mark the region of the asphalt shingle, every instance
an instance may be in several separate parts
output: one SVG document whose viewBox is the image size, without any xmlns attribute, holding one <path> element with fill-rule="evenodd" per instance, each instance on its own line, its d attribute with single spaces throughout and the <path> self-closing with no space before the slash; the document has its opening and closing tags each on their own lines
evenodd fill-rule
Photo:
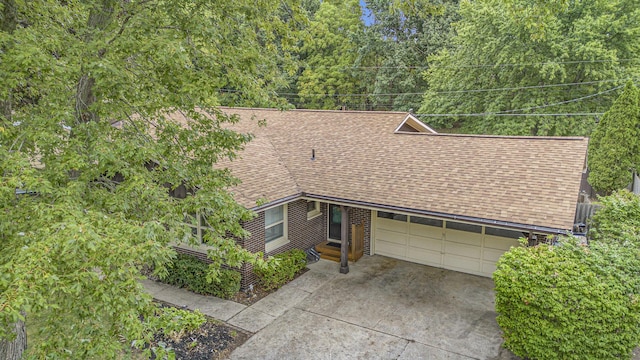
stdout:
<svg viewBox="0 0 640 360">
<path fill-rule="evenodd" d="M 229 114 L 238 114 L 242 120 L 231 127 L 237 131 L 254 133 L 255 138 L 240 155 L 240 159 L 226 164 L 243 183 L 234 190 L 239 202 L 249 208 L 255 207 L 258 200 L 274 201 L 302 193 L 312 195 L 454 215 L 569 230 L 572 226 L 586 152 L 588 139 L 573 137 L 509 137 L 393 132 L 409 114 L 401 112 L 377 112 L 251 109 L 223 108 Z M 259 120 L 266 120 L 266 126 L 258 126 Z"/>
</svg>

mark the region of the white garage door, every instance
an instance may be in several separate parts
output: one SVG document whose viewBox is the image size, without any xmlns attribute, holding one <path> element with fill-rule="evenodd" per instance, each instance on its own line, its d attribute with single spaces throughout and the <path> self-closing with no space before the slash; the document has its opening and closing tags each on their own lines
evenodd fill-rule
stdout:
<svg viewBox="0 0 640 360">
<path fill-rule="evenodd" d="M 509 230 L 482 226 L 463 223 L 411 216 L 380 211 L 374 214 L 374 253 L 422 264 L 473 274 L 490 277 L 496 268 L 496 263 L 502 254 L 512 246 L 519 246 L 517 239 L 522 233 Z"/>
</svg>

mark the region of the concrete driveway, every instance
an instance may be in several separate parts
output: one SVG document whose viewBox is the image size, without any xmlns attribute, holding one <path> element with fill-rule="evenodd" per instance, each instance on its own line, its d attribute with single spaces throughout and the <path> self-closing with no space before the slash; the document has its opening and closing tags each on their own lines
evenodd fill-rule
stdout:
<svg viewBox="0 0 640 360">
<path fill-rule="evenodd" d="M 249 340 L 231 354 L 230 359 L 471 359 L 516 359 L 509 352 L 500 348 L 502 341 L 499 328 L 495 320 L 493 284 L 491 279 L 425 266 L 379 256 L 366 256 L 350 266 L 350 274 L 338 274 L 339 265 L 335 262 L 321 261 L 309 266 L 311 270 L 278 291 L 239 313 L 227 321 L 244 329 L 252 329 L 255 333 Z"/>
</svg>

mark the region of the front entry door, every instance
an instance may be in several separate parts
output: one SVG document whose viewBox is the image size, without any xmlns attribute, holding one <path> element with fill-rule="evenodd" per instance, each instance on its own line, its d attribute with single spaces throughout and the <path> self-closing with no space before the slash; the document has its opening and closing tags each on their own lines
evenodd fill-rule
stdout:
<svg viewBox="0 0 640 360">
<path fill-rule="evenodd" d="M 329 204 L 329 240 L 333 240 L 340 241 L 341 239 L 341 225 L 342 215 L 341 211 L 340 206 Z"/>
</svg>

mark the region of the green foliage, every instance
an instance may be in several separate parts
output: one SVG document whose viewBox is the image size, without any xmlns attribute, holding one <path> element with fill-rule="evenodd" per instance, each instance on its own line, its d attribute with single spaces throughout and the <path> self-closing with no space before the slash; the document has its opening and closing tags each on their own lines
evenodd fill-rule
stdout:
<svg viewBox="0 0 640 360">
<path fill-rule="evenodd" d="M 217 297 L 227 299 L 231 297 L 240 290 L 240 286 L 241 276 L 239 272 L 233 270 L 223 269 L 219 270 L 217 277 L 213 280 L 208 277 L 210 265 L 192 256 L 182 254 L 178 254 L 167 274 L 162 280 L 169 284 L 185 288 L 199 294 L 206 295 L 213 295 Z"/>
<path fill-rule="evenodd" d="M 152 329 L 156 333 L 162 333 L 170 337 L 180 338 L 186 333 L 191 332 L 196 330 L 206 322 L 205 316 L 198 310 L 193 311 L 174 308 L 175 307 L 159 307 L 155 316 L 150 316 L 145 319 L 145 325 Z"/>
<path fill-rule="evenodd" d="M 306 267 L 306 253 L 303 251 L 298 249 L 294 249 L 276 255 L 269 259 L 269 265 L 261 268 L 254 268 L 254 271 L 258 277 L 261 284 L 266 290 L 275 289 L 280 287 L 293 279 L 298 272 Z"/>
<path fill-rule="evenodd" d="M 348 94 L 361 92 L 362 85 L 358 80 L 353 69 L 358 49 L 354 38 L 363 31 L 363 25 L 360 19 L 361 12 L 358 0 L 327 0 L 321 2 L 308 28 L 300 33 L 302 37 L 298 52 L 303 68 L 296 85 L 300 99 L 299 108 L 338 109 L 342 106 L 356 107 L 363 99 L 350 97 L 340 97 L 336 94 Z"/>
<path fill-rule="evenodd" d="M 559 246 L 542 245 L 524 248 L 513 248 L 502 256 L 493 277 L 495 284 L 497 321 L 503 332 L 505 340 L 504 346 L 519 356 L 534 359 L 597 359 L 630 358 L 633 350 L 640 340 L 640 259 L 638 250 L 600 242 L 588 247 L 579 244 L 573 239 L 568 239 Z"/>
<path fill-rule="evenodd" d="M 549 1 L 536 1 L 512 0 L 506 3 L 494 0 L 460 2 L 461 20 L 454 25 L 455 35 L 450 46 L 429 58 L 429 69 L 426 74 L 428 85 L 419 114 L 489 114 L 485 116 L 468 116 L 424 117 L 430 124 L 440 127 L 462 126 L 468 132 L 519 135 L 587 135 L 595 124 L 593 116 L 507 116 L 511 114 L 534 114 L 597 113 L 606 111 L 620 92 L 618 87 L 639 73 L 640 46 L 637 40 L 640 33 L 640 9 L 636 0 L 601 0 L 562 2 L 553 7 L 540 9 L 536 4 Z M 581 83 L 576 85 L 549 86 L 549 85 Z"/>
<path fill-rule="evenodd" d="M 406 111 L 420 108 L 421 94 L 427 86 L 423 74 L 429 65 L 428 57 L 449 46 L 453 33 L 450 24 L 458 20 L 458 0 L 433 1 L 429 0 L 401 1 L 371 0 L 366 2 L 367 8 L 375 20 L 372 24 L 364 28 L 364 32 L 359 38 L 359 57 L 356 65 L 364 66 L 358 70 L 358 78 L 366 87 L 366 93 L 372 94 L 368 100 L 375 109 Z"/>
<path fill-rule="evenodd" d="M 599 203 L 603 206 L 594 215 L 591 220 L 590 230 L 588 235 L 591 241 L 600 242 L 614 242 L 622 246 L 640 248 L 640 196 L 625 190 L 614 192 L 612 195 L 600 198 Z"/>
<path fill-rule="evenodd" d="M 236 246 L 232 237 L 246 235 L 240 224 L 254 215 L 236 203 L 227 190 L 238 182 L 227 170 L 214 170 L 212 165 L 224 158 L 232 158 L 252 137 L 227 130 L 228 124 L 238 120 L 215 109 L 226 98 L 219 89 L 242 89 L 242 101 L 259 104 L 271 102 L 270 91 L 279 80 L 272 46 L 261 46 L 270 39 L 288 39 L 288 27 L 277 19 L 283 6 L 295 13 L 296 0 L 236 1 L 173 0 L 127 1 L 105 0 L 75 1 L 26 1 L 0 0 L 2 11 L 11 9 L 11 16 L 0 15 L 0 237 L 0 339 L 10 338 L 9 325 L 19 319 L 21 309 L 42 319 L 42 328 L 56 337 L 29 345 L 36 357 L 115 358 L 124 341 L 148 341 L 150 335 L 138 319 L 155 308 L 139 283 L 141 268 L 150 264 L 161 275 L 174 253 L 169 243 L 193 241 L 189 227 L 182 225 L 186 214 L 203 213 L 211 230 L 206 239 L 212 246 L 209 254 L 215 263 L 264 262 Z M 182 200 L 170 197 L 166 187 L 182 184 L 198 191 Z M 183 115 L 191 119 L 187 127 L 176 123 L 172 117 Z M 16 189 L 34 191 L 34 195 L 16 195 Z M 207 277 L 215 277 L 218 271 L 207 272 Z"/>
<path fill-rule="evenodd" d="M 640 91 L 629 81 L 624 91 L 605 114 L 591 135 L 588 151 L 589 182 L 595 189 L 609 193 L 615 190 L 624 188 L 632 182 L 632 173 L 640 171 Z"/>
</svg>

